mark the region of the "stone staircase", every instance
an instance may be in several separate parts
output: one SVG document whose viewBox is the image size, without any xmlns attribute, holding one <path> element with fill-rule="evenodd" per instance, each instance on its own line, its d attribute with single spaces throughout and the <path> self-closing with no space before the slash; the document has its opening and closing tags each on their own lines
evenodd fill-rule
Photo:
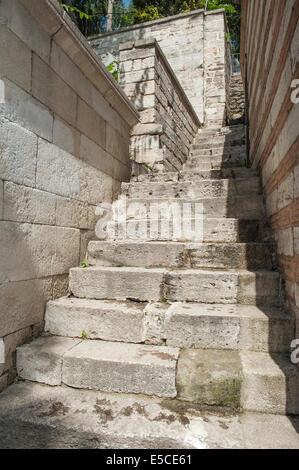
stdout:
<svg viewBox="0 0 299 470">
<path fill-rule="evenodd" d="M 294 415 L 299 413 L 299 369 L 290 363 L 289 350 L 294 334 L 294 321 L 282 308 L 282 289 L 280 277 L 275 265 L 275 251 L 265 219 L 263 198 L 258 171 L 245 168 L 245 154 L 243 126 L 199 131 L 190 156 L 180 173 L 149 173 L 133 177 L 130 183 L 123 183 L 122 194 L 131 203 L 143 203 L 145 208 L 156 202 L 203 203 L 203 242 L 196 242 L 183 236 L 169 239 L 158 226 L 155 241 L 148 233 L 141 241 L 135 233 L 120 241 L 115 234 L 120 227 L 113 223 L 113 235 L 107 241 L 90 241 L 87 257 L 89 268 L 71 268 L 69 282 L 70 296 L 47 303 L 45 322 L 45 335 L 19 348 L 17 354 L 18 379 L 57 387 L 57 394 L 75 393 L 72 389 L 84 389 L 81 393 L 82 400 L 88 401 L 91 391 L 102 391 L 106 400 L 126 403 L 131 394 L 137 394 L 133 401 L 151 400 L 153 407 L 159 397 L 176 405 L 175 418 L 164 418 L 180 421 L 180 404 L 199 410 L 212 407 L 222 413 L 251 412 Z M 199 447 L 197 439 L 179 440 L 164 445 Z M 148 230 L 147 223 L 142 214 L 126 220 L 143 223 Z M 154 447 L 164 440 L 155 430 L 156 443 L 146 444 Z M 36 384 L 19 384 L 14 387 L 35 387 L 35 395 L 40 386 Z M 141 423 L 135 434 L 144 435 Z"/>
</svg>

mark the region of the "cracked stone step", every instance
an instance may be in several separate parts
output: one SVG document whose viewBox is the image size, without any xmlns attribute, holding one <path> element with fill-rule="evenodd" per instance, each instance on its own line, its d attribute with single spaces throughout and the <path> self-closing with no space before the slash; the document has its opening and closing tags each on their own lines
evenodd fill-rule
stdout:
<svg viewBox="0 0 299 470">
<path fill-rule="evenodd" d="M 45 331 L 53 335 L 66 337 L 81 338 L 84 330 L 89 339 L 99 339 L 109 341 L 155 344 L 183 348 L 197 348 L 227 350 L 247 350 L 263 352 L 288 352 L 294 335 L 294 319 L 281 309 L 268 307 L 261 308 L 254 306 L 197 304 L 176 302 L 172 304 L 161 303 L 139 304 L 135 302 L 125 302 L 92 300 L 73 298 L 62 298 L 57 300 L 48 302 L 45 317 Z"/>
<path fill-rule="evenodd" d="M 289 355 L 261 353 L 245 351 L 241 353 L 242 369 L 244 375 L 241 399 L 241 403 L 243 408 L 250 411 L 256 411 L 265 413 L 299 415 L 299 368 L 295 365 L 291 363 Z"/>
<path fill-rule="evenodd" d="M 225 218 L 204 218 L 202 240 L 205 243 L 229 243 L 258 242 L 266 239 L 264 224 L 262 221 L 254 220 L 244 220 Z M 107 228 L 107 235 L 106 239 L 116 241 L 122 240 L 141 241 L 161 241 L 174 240 L 191 242 L 195 238 L 190 234 L 186 233 L 184 229 L 184 225 L 182 225 L 182 232 L 179 237 L 173 234 L 173 224 L 169 224 L 169 230 L 165 232 L 161 225 L 161 221 L 157 219 L 149 220 L 149 219 L 139 220 L 140 228 L 136 227 L 133 231 L 131 224 L 128 231 L 125 223 L 119 223 L 109 222 Z M 191 226 L 195 228 L 195 220 L 191 219 Z M 190 223 L 190 219 L 186 219 L 186 222 Z"/>
<path fill-rule="evenodd" d="M 130 299 L 141 301 L 157 301 L 164 298 L 173 301 L 184 301 L 206 303 L 237 304 L 235 303 L 254 305 L 259 304 L 280 305 L 280 276 L 278 272 L 270 271 L 223 270 L 194 269 L 170 270 L 158 268 L 108 267 L 101 267 L 97 266 L 86 268 L 74 268 L 70 270 L 70 289 L 75 297 L 91 299 L 123 300 Z"/>
<path fill-rule="evenodd" d="M 29 344 L 19 347 L 17 351 L 17 368 L 19 376 L 23 379 L 53 385 L 65 385 L 75 388 L 91 389 L 112 392 L 141 394 L 172 398 L 176 396 L 175 378 L 179 349 L 175 348 L 111 342 L 86 340 L 72 340 L 68 338 L 56 337 L 41 337 Z"/>
<path fill-rule="evenodd" d="M 239 195 L 252 194 L 260 194 L 261 190 L 260 177 L 252 177 L 254 178 L 207 180 L 200 180 L 195 183 L 189 181 L 181 182 L 167 183 L 163 182 L 122 183 L 122 194 L 124 194 L 130 198 L 144 198 L 148 196 L 155 198 L 160 198 L 165 199 L 166 197 L 173 198 L 188 198 L 192 199 L 220 197 L 231 197 Z"/>
<path fill-rule="evenodd" d="M 125 242 L 121 241 L 117 242 L 107 241 L 91 241 L 88 246 L 88 255 L 87 260 L 90 265 L 105 266 L 157 267 L 180 268 L 203 268 L 242 269 L 272 269 L 273 265 L 272 260 L 273 247 L 268 244 L 257 243 L 241 244 L 222 244 L 163 242 Z"/>
<path fill-rule="evenodd" d="M 204 198 L 192 199 L 188 198 L 168 198 L 164 199 L 146 198 L 133 198 L 127 201 L 126 212 L 127 219 L 136 220 L 142 220 L 150 217 L 153 212 L 158 209 L 165 219 L 169 217 L 173 210 L 179 210 L 182 218 L 186 219 L 190 217 L 191 210 L 191 218 L 195 216 L 195 208 L 201 209 L 198 204 L 202 204 L 203 216 L 210 218 L 234 218 L 242 220 L 258 220 L 264 217 L 264 208 L 263 195 L 253 195 L 251 197 L 245 196 L 237 196 L 228 198 L 224 197 Z M 155 212 L 151 218 L 155 218 Z M 185 206 L 185 215 L 183 210 Z"/>
<path fill-rule="evenodd" d="M 298 436 L 295 429 L 298 425 L 298 419 L 294 418 L 293 425 L 287 416 L 253 413 L 238 413 L 205 408 L 171 399 L 100 392 L 88 390 L 78 390 L 65 387 L 53 387 L 32 383 L 19 383 L 11 386 L 0 395 L 0 440 L 2 449 L 75 449 L 126 449 L 130 448 L 141 449 L 233 449 L 255 448 L 299 449 Z"/>
<path fill-rule="evenodd" d="M 205 143 L 203 144 L 193 144 L 191 147 L 191 155 L 202 155 L 211 156 L 220 154 L 224 156 L 226 155 L 237 156 L 241 156 L 246 154 L 246 145 L 240 145 L 232 146 L 231 144 L 227 145 L 213 143 L 209 144 Z"/>
<path fill-rule="evenodd" d="M 235 168 L 230 168 L 218 170 L 189 171 L 173 172 L 153 172 L 146 175 L 140 175 L 132 178 L 130 182 L 146 182 L 144 183 L 155 182 L 163 183 L 172 182 L 185 182 L 194 183 L 198 181 L 205 180 L 225 179 L 226 178 L 243 179 L 255 177 L 259 177 L 259 172 L 257 169 L 241 167 L 237 167 Z"/>
</svg>

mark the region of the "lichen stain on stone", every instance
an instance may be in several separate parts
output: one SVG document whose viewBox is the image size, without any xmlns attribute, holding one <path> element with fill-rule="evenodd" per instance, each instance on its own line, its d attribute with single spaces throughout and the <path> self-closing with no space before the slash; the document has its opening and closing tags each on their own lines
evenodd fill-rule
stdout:
<svg viewBox="0 0 299 470">
<path fill-rule="evenodd" d="M 61 402 L 56 402 L 51 404 L 48 411 L 40 414 L 39 416 L 41 417 L 45 416 L 50 417 L 54 417 L 63 415 L 64 416 L 69 412 L 70 408 L 66 406 Z"/>
</svg>

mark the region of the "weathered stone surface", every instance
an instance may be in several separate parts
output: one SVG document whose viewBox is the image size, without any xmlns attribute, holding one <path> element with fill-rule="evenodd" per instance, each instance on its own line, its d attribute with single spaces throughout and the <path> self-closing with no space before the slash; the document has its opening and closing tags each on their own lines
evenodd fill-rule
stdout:
<svg viewBox="0 0 299 470">
<path fill-rule="evenodd" d="M 16 85 L 5 78 L 2 83 L 4 94 L 4 99 L 0 106 L 1 113 L 5 119 L 6 118 L 18 124 L 26 129 L 35 133 L 48 141 L 52 141 L 53 116 L 46 106 L 41 103 Z"/>
<path fill-rule="evenodd" d="M 17 347 L 32 339 L 32 327 L 27 327 L 23 329 L 8 335 L 3 339 L 5 355 L 5 364 L 4 369 L 10 372 L 10 377 L 12 376 L 14 371 L 16 367 L 16 354 L 15 352 Z M 0 361 L 1 364 L 1 358 Z M 14 374 L 15 376 L 15 371 Z"/>
<path fill-rule="evenodd" d="M 67 122 L 73 126 L 76 124 L 77 97 L 75 93 L 47 64 L 34 54 L 33 53 L 32 90 L 33 96 L 56 113 Z"/>
<path fill-rule="evenodd" d="M 132 302 L 120 303 L 105 301 L 63 298 L 59 300 L 50 302 L 47 305 L 45 320 L 45 331 L 54 335 L 65 336 L 69 336 L 81 338 L 83 330 L 89 339 L 100 339 L 110 341 L 138 342 L 143 342 L 143 310 L 144 306 Z"/>
<path fill-rule="evenodd" d="M 298 414 L 299 404 L 298 394 L 299 380 L 299 373 L 298 368 L 289 361 L 289 358 L 281 355 L 271 355 L 264 353 L 243 352 L 241 356 L 244 378 L 241 401 L 244 408 L 248 410 L 260 411 L 268 413 L 281 414 L 289 413 L 290 414 Z"/>
<path fill-rule="evenodd" d="M 9 182 L 4 182 L 4 199 L 5 203 L 4 208 L 4 219 L 10 221 L 35 223 L 47 225 L 55 225 L 56 219 L 56 196 L 52 194 Z"/>
<path fill-rule="evenodd" d="M 11 333 L 15 332 L 28 326 L 36 324 L 42 321 L 44 314 L 45 303 L 52 298 L 52 283 L 50 279 L 41 279 L 37 280 L 32 280 L 17 282 L 11 282 L 0 284 L 0 293 L 2 301 L 0 308 L 0 336 L 5 336 Z"/>
<path fill-rule="evenodd" d="M 31 50 L 16 36 L 4 25 L 1 25 L 0 36 L 0 40 L 1 44 L 0 59 L 1 66 L 0 77 L 5 77 L 12 81 L 17 85 L 28 91 L 30 90 L 31 82 Z"/>
<path fill-rule="evenodd" d="M 189 401 L 203 405 L 207 405 L 227 407 L 233 409 L 239 409 L 241 404 L 240 401 L 241 394 L 242 374 L 241 361 L 238 353 L 230 351 L 194 350 L 182 350 L 178 361 L 177 380 L 178 398 L 182 400 Z"/>
<path fill-rule="evenodd" d="M 6 268 L 0 278 L 2 282 L 21 281 L 54 275 L 66 273 L 70 267 L 78 264 L 79 260 L 80 235 L 78 230 L 74 229 L 51 226 L 45 226 L 37 224 L 23 224 L 12 222 L 7 222 L 1 221 L 1 240 L 0 247 L 3 264 Z"/>
<path fill-rule="evenodd" d="M 54 337 L 44 338 L 42 337 L 35 340 L 30 344 L 21 346 L 17 350 L 17 370 L 20 377 L 27 380 L 39 382 L 54 386 L 55 385 L 60 385 L 62 380 L 62 366 L 63 358 L 67 351 L 77 345 L 81 341 L 76 339 Z"/>
<path fill-rule="evenodd" d="M 164 397 L 176 397 L 175 379 L 176 366 L 179 350 L 172 348 L 116 343 L 92 341 L 84 341 L 64 355 L 63 362 L 62 380 L 67 385 L 78 388 L 96 389 L 106 391 L 114 391 L 128 393 L 140 393 Z"/>
<path fill-rule="evenodd" d="M 1 118 L 0 125 L 1 157 L 0 162 L 0 173 L 2 178 L 9 181 L 34 187 L 35 183 L 36 160 L 37 146 L 37 137 L 32 133 L 20 126 Z"/>
<path fill-rule="evenodd" d="M 53 143 L 59 147 L 63 150 L 76 156 L 79 156 L 80 148 L 80 136 L 79 132 L 69 125 L 57 117 L 55 117 L 53 127 Z"/>
<path fill-rule="evenodd" d="M 121 268 L 96 267 L 87 269 L 78 268 L 70 269 L 70 288 L 75 297 L 97 299 L 114 299 L 118 300 L 133 299 L 143 301 L 151 300 L 156 301 L 162 299 L 162 292 L 161 290 L 164 271 L 161 269 Z"/>
<path fill-rule="evenodd" d="M 77 113 L 78 117 L 76 125 L 78 129 L 86 136 L 93 141 L 98 144 L 104 149 L 106 148 L 106 121 L 88 105 L 81 99 L 79 99 L 78 104 L 78 111 Z"/>
<path fill-rule="evenodd" d="M 164 344 L 166 339 L 165 334 L 165 328 L 164 324 L 166 315 L 169 308 L 169 304 L 160 302 L 161 303 L 149 303 L 144 310 L 144 338 L 146 343 L 160 345 Z"/>
</svg>

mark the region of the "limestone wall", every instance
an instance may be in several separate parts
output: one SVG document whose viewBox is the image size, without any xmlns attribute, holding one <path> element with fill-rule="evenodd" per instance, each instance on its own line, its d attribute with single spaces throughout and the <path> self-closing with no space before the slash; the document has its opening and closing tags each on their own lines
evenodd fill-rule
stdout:
<svg viewBox="0 0 299 470">
<path fill-rule="evenodd" d="M 242 76 L 241 74 L 234 74 L 230 77 L 229 88 L 228 113 L 228 116 L 230 124 L 238 123 L 244 123 L 245 119 L 245 94 Z"/>
<path fill-rule="evenodd" d="M 138 163 L 146 162 L 159 170 L 179 171 L 186 160 L 200 124 L 196 114 L 157 42 L 149 39 L 130 42 L 120 45 L 120 84 L 127 95 L 139 111 L 141 122 L 132 128 L 130 153 Z"/>
<path fill-rule="evenodd" d="M 247 71 L 248 69 L 251 161 L 253 166 L 261 169 L 268 214 L 275 236 L 277 246 L 279 267 L 284 276 L 287 308 L 295 314 L 297 319 L 297 338 L 299 338 L 299 151 L 298 128 L 299 117 L 298 88 L 298 47 L 299 39 L 298 16 L 298 2 L 294 0 L 264 2 L 261 8 L 258 0 L 242 0 L 242 69 L 245 74 L 245 53 L 248 59 Z"/>
<path fill-rule="evenodd" d="M 192 12 L 178 15 L 122 29 L 118 31 L 104 34 L 89 41 L 97 54 L 109 63 L 114 58 L 119 59 L 119 44 L 127 42 L 152 38 L 156 39 L 188 97 L 200 121 L 209 124 L 224 125 L 226 116 L 225 109 L 225 36 L 226 28 L 224 10 L 217 10 L 205 13 L 200 9 Z"/>
<path fill-rule="evenodd" d="M 112 200 L 119 190 L 121 182 L 129 177 L 129 149 L 130 127 L 137 122 L 137 114 L 127 98 L 60 6 L 56 0 L 1 0 L 0 7 L 0 256 L 0 390 L 14 379 L 14 353 L 17 346 L 39 334 L 43 327 L 45 301 L 67 294 L 69 268 L 77 265 L 84 259 L 88 240 L 92 237 L 95 224 L 94 209 L 99 202 Z"/>
</svg>

